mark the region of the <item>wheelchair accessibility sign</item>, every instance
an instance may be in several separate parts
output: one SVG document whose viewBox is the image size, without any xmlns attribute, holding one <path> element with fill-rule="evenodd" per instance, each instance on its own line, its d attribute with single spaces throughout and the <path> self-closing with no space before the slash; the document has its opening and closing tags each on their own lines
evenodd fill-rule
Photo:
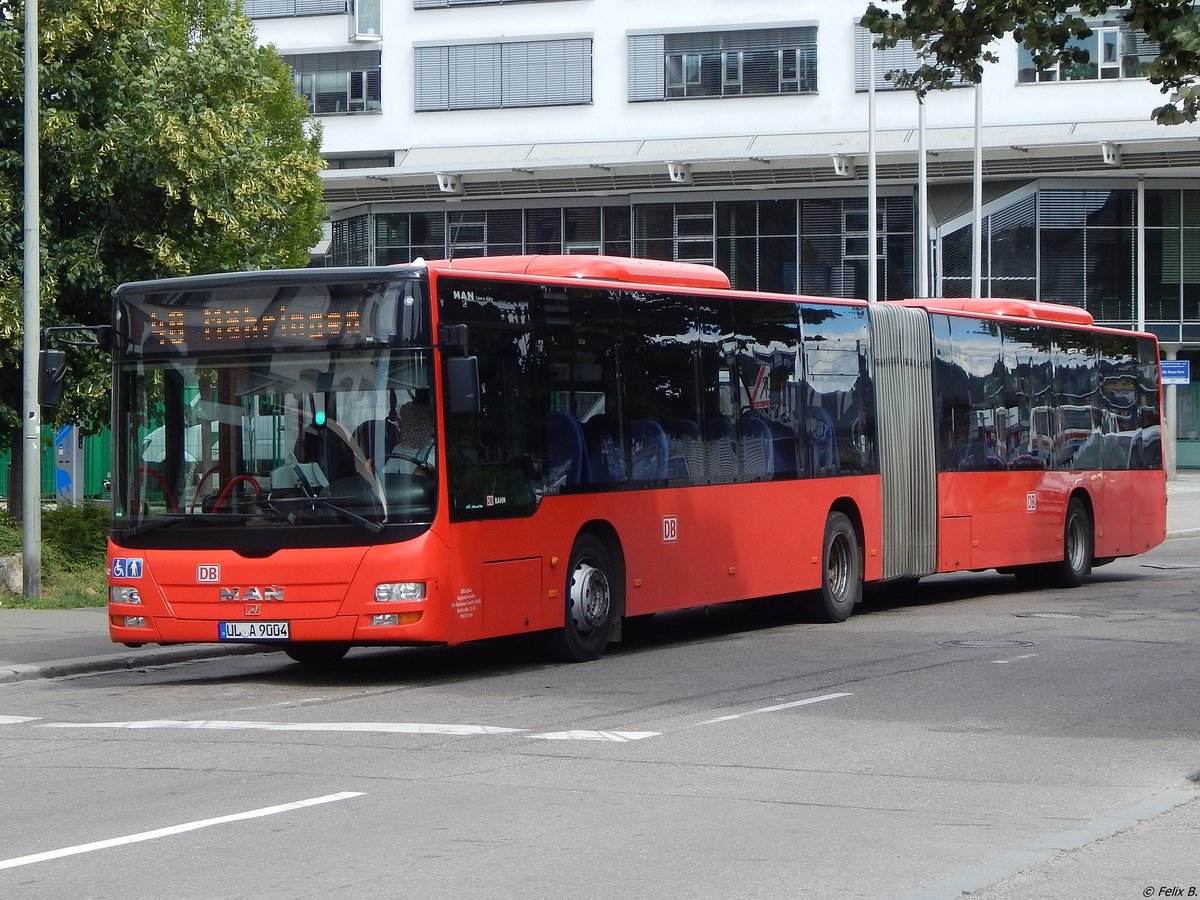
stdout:
<svg viewBox="0 0 1200 900">
<path fill-rule="evenodd" d="M 111 565 L 111 576 L 115 579 L 139 579 L 142 577 L 143 565 L 143 558 L 113 558 Z"/>
</svg>

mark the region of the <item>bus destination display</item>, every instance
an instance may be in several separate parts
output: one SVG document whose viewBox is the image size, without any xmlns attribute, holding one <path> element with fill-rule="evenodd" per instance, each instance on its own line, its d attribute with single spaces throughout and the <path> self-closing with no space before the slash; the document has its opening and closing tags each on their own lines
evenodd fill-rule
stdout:
<svg viewBox="0 0 1200 900">
<path fill-rule="evenodd" d="M 256 290 L 221 288 L 203 291 L 143 293 L 126 289 L 118 292 L 117 301 L 131 348 L 150 355 L 196 352 L 239 352 L 262 349 L 345 347 L 391 341 L 397 337 L 399 286 L 367 283 L 349 284 L 312 283 L 295 285 L 263 285 Z"/>
</svg>

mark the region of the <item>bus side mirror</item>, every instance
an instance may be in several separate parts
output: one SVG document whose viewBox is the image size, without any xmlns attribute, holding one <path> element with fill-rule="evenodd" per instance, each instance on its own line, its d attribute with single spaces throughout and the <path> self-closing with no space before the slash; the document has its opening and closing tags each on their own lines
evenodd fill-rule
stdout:
<svg viewBox="0 0 1200 900">
<path fill-rule="evenodd" d="M 473 356 L 459 356 L 446 358 L 447 405 L 449 413 L 478 413 L 480 409 L 480 386 L 478 368 L 478 358 Z"/>
<path fill-rule="evenodd" d="M 44 407 L 56 407 L 60 402 L 65 384 L 65 377 L 67 365 L 67 352 L 59 350 L 40 350 L 39 404 Z"/>
</svg>

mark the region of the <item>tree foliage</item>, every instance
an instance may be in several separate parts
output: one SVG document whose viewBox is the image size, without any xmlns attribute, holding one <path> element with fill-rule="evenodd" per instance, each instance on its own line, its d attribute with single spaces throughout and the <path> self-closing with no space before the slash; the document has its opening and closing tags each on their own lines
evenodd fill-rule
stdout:
<svg viewBox="0 0 1200 900">
<path fill-rule="evenodd" d="M 288 68 L 272 48 L 258 48 L 250 22 L 241 14 L 239 0 L 40 0 L 42 326 L 109 322 L 113 289 L 122 282 L 163 276 L 307 264 L 307 250 L 318 238 L 322 213 L 320 131 L 294 91 Z M 23 0 L 0 0 L 0 448 L 11 445 L 17 431 L 20 406 L 24 41 Z M 109 395 L 106 357 L 94 352 L 74 354 L 70 385 L 59 417 L 95 428 L 107 423 Z"/>
<path fill-rule="evenodd" d="M 948 87 L 958 77 L 977 84 L 982 77 L 982 63 L 998 61 L 993 42 L 1008 34 L 1031 51 L 1038 66 L 1086 61 L 1086 53 L 1068 41 L 1092 34 L 1087 21 L 1103 18 L 1126 23 L 1130 28 L 1144 31 L 1149 39 L 1159 44 L 1159 55 L 1149 67 L 1148 78 L 1168 96 L 1168 102 L 1154 109 L 1151 115 L 1163 125 L 1195 121 L 1200 110 L 1200 21 L 1193 0 L 1135 0 L 1114 3 L 1091 0 L 905 0 L 901 3 L 870 4 L 861 23 L 878 36 L 875 46 L 892 47 L 901 39 L 910 40 L 925 62 L 914 72 L 897 75 L 897 81 L 920 92 Z"/>
</svg>

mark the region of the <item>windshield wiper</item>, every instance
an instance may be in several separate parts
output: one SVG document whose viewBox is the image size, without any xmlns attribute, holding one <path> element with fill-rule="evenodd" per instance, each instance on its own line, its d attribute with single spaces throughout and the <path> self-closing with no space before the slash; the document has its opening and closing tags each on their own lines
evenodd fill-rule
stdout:
<svg viewBox="0 0 1200 900">
<path fill-rule="evenodd" d="M 323 496 L 306 495 L 302 496 L 283 498 L 275 498 L 270 502 L 277 507 L 284 507 L 288 505 L 300 506 L 307 505 L 312 509 L 320 508 L 327 509 L 334 513 L 374 534 L 380 533 L 384 529 L 384 524 L 367 518 L 351 510 L 341 506 Z M 295 512 L 285 513 L 279 508 L 276 513 L 282 518 L 290 523 L 295 524 Z"/>
<path fill-rule="evenodd" d="M 374 534 L 382 532 L 384 525 L 377 521 L 372 520 L 339 505 L 324 497 L 317 496 L 304 498 L 315 504 L 319 504 L 325 508 L 340 515 Z"/>
</svg>

